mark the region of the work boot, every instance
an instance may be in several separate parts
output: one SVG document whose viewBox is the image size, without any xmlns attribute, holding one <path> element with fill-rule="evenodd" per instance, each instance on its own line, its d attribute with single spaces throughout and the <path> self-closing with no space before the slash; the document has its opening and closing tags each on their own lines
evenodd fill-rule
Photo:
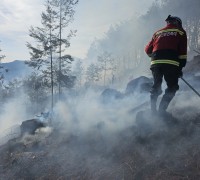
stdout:
<svg viewBox="0 0 200 180">
<path fill-rule="evenodd" d="M 159 107 L 159 113 L 164 115 L 168 114 L 166 111 L 167 107 L 168 109 L 169 104 L 173 98 L 175 96 L 172 94 L 164 94 L 161 100 Z"/>
</svg>

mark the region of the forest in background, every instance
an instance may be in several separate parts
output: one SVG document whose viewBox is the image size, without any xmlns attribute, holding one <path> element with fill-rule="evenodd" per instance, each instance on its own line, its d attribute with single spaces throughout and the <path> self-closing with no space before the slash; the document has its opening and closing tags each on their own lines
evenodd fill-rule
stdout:
<svg viewBox="0 0 200 180">
<path fill-rule="evenodd" d="M 125 80 L 126 82 L 131 79 L 141 75 L 150 75 L 149 71 L 150 61 L 144 52 L 144 47 L 150 40 L 154 32 L 159 29 L 165 26 L 166 24 L 165 20 L 169 14 L 180 17 L 182 20 L 184 29 L 186 30 L 188 37 L 188 62 L 192 59 L 194 55 L 199 54 L 200 36 L 200 10 L 199 12 L 200 2 L 197 0 L 188 1 L 186 0 L 162 0 L 158 1 L 155 1 L 149 9 L 145 14 L 139 17 L 134 17 L 131 19 L 110 27 L 109 31 L 105 33 L 105 38 L 101 39 L 95 40 L 91 46 L 88 52 L 87 60 L 90 61 L 98 66 L 98 57 L 104 57 L 106 53 L 109 53 L 115 67 L 115 72 L 109 72 L 115 75 L 116 80 Z M 107 78 L 111 80 L 111 77 Z"/>
</svg>

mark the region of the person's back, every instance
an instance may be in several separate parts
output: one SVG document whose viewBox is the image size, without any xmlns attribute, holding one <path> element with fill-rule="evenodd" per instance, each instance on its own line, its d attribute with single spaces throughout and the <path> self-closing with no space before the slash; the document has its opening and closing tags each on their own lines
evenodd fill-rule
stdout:
<svg viewBox="0 0 200 180">
<path fill-rule="evenodd" d="M 164 112 L 167 108 L 170 102 L 179 88 L 178 83 L 178 79 L 182 74 L 182 68 L 186 65 L 187 53 L 187 36 L 185 31 L 182 27 L 182 22 L 180 18 L 171 16 L 169 15 L 166 20 L 167 26 L 161 29 L 154 33 L 152 39 L 145 48 L 145 52 L 151 57 L 151 68 L 154 79 L 154 83 L 151 90 L 151 108 L 153 112 L 156 112 L 156 104 L 158 96 L 162 93 L 161 86 L 163 76 L 166 81 L 167 86 L 159 107 L 159 111 Z"/>
</svg>

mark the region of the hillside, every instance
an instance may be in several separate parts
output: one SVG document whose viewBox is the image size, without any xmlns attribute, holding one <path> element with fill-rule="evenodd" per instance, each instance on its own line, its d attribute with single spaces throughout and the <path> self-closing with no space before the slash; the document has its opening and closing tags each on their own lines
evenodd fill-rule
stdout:
<svg viewBox="0 0 200 180">
<path fill-rule="evenodd" d="M 167 116 L 151 115 L 149 108 L 149 88 L 148 84 L 151 80 L 143 76 L 129 82 L 123 92 L 113 89 L 108 89 L 104 91 L 93 92 L 91 89 L 79 96 L 70 95 L 60 103 L 55 106 L 55 113 L 52 119 L 52 123 L 46 127 L 38 129 L 35 134 L 26 134 L 20 137 L 20 125 L 16 125 L 6 131 L 0 140 L 1 144 L 0 149 L 0 179 L 36 179 L 40 180 L 71 179 L 81 179 L 90 180 L 97 179 L 114 180 L 118 179 L 151 180 L 167 180 L 200 179 L 200 143 L 199 139 L 200 133 L 200 98 L 182 81 L 180 81 L 180 88 L 168 109 L 172 115 Z M 200 55 L 189 61 L 184 71 L 184 78 L 199 91 L 200 89 L 198 74 L 200 70 L 198 65 L 200 61 Z M 19 69 L 24 67 L 19 65 Z"/>
<path fill-rule="evenodd" d="M 0 146 L 0 173 L 2 179 L 36 179 L 40 180 L 71 179 L 97 179 L 114 180 L 118 179 L 151 180 L 169 180 L 196 179 L 200 179 L 200 144 L 199 140 L 200 132 L 200 110 L 199 106 L 200 100 L 187 86 L 184 91 L 180 90 L 169 107 L 172 116 L 163 117 L 158 115 L 152 115 L 149 110 L 149 94 L 147 91 L 138 93 L 135 87 L 133 95 L 129 93 L 115 99 L 107 97 L 107 102 L 101 100 L 98 96 L 99 93 L 89 92 L 80 97 L 78 96 L 68 97 L 55 107 L 55 114 L 50 125 L 37 131 L 34 135 L 27 135 L 15 137 L 13 135 L 15 131 L 13 128 L 3 137 L 13 137 L 6 143 Z M 14 128 L 19 129 L 16 125 Z M 190 78 L 186 74 L 186 78 Z"/>
<path fill-rule="evenodd" d="M 10 81 L 14 79 L 15 78 L 22 78 L 31 73 L 32 71 L 32 69 L 25 64 L 24 61 L 16 60 L 15 61 L 7 63 L 2 63 L 2 67 L 3 65 L 4 69 L 6 69 L 9 71 L 5 73 L 4 72 L 5 79 L 6 81 Z"/>
</svg>

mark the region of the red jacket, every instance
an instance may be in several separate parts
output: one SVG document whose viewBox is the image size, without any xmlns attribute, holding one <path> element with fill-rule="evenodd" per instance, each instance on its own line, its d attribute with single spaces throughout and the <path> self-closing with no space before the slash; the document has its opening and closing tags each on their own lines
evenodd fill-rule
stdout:
<svg viewBox="0 0 200 180">
<path fill-rule="evenodd" d="M 171 64 L 182 68 L 183 67 L 185 66 L 187 57 L 187 36 L 185 31 L 183 28 L 179 28 L 176 26 L 172 24 L 168 24 L 167 26 L 161 29 L 154 33 L 154 34 L 151 41 L 149 42 L 145 48 L 145 52 L 151 57 L 151 65 L 153 66 L 159 64 Z"/>
</svg>

